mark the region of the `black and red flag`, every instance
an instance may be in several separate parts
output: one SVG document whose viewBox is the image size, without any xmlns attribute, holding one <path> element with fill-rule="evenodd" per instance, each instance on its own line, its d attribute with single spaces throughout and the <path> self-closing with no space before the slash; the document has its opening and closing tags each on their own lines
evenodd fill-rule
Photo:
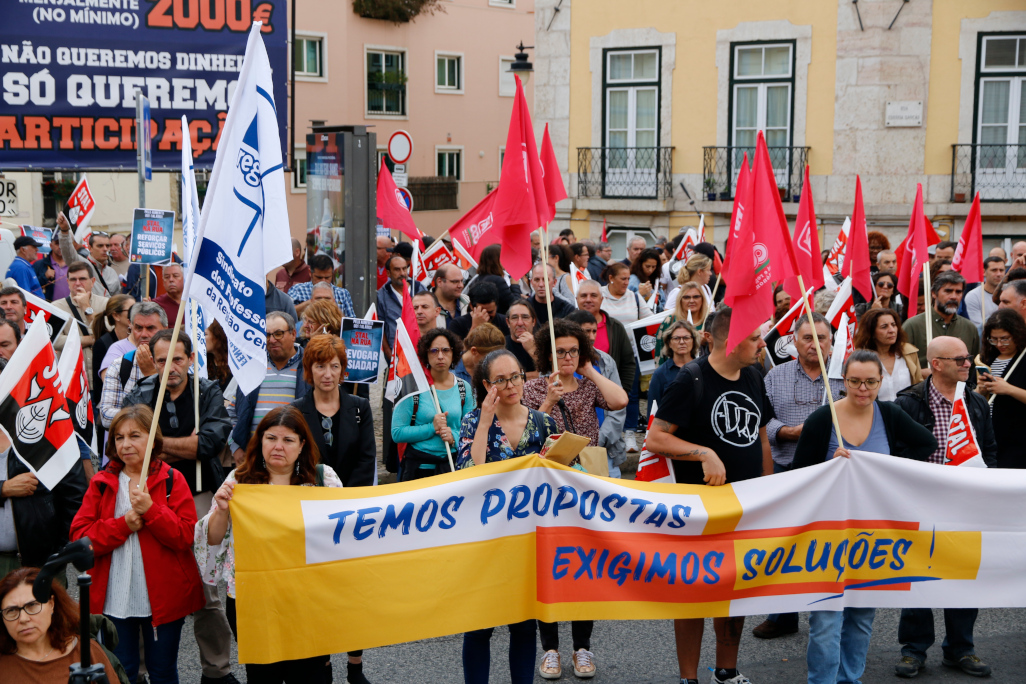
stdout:
<svg viewBox="0 0 1026 684">
<path fill-rule="evenodd" d="M 47 334 L 47 326 L 41 318 L 37 318 L 30 327 L 0 377 L 0 427 L 10 440 L 14 452 L 30 469 L 44 486 L 52 490 L 63 478 L 81 456 L 72 419 L 63 390 L 55 352 Z"/>
<path fill-rule="evenodd" d="M 97 453 L 96 433 L 94 426 L 93 410 L 85 367 L 80 333 L 76 325 L 69 328 L 67 339 L 58 364 L 58 368 L 68 407 L 71 414 L 74 430 L 82 441 L 92 452 Z"/>
<path fill-rule="evenodd" d="M 56 307 L 51 303 L 44 300 L 19 287 L 25 296 L 26 300 L 25 316 L 24 320 L 26 327 L 30 326 L 37 318 L 41 318 L 45 321 L 47 334 L 51 343 L 55 343 L 58 337 L 72 316 L 68 313 Z"/>
</svg>

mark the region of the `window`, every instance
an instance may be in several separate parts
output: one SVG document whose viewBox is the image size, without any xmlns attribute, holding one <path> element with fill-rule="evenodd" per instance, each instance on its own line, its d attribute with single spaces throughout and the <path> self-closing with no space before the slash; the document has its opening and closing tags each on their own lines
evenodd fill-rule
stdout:
<svg viewBox="0 0 1026 684">
<path fill-rule="evenodd" d="M 326 54 L 326 34 L 297 34 L 293 47 L 293 57 L 297 80 L 326 80 L 325 58 Z"/>
<path fill-rule="evenodd" d="M 395 166 L 388 154 L 386 148 L 377 148 L 377 156 L 375 168 L 375 173 L 380 170 L 383 160 L 390 173 L 394 173 Z"/>
<path fill-rule="evenodd" d="M 446 177 L 458 180 L 462 180 L 462 149 L 437 149 L 436 153 L 437 163 L 436 170 L 436 175 L 440 177 Z"/>
<path fill-rule="evenodd" d="M 513 74 L 509 70 L 511 66 L 515 61 L 513 57 L 499 57 L 499 95 L 503 97 L 514 97 L 516 90 L 515 79 Z"/>
<path fill-rule="evenodd" d="M 651 247 L 656 243 L 656 237 L 651 231 L 644 229 L 639 229 L 617 228 L 609 227 L 607 230 L 607 237 L 612 253 L 613 258 L 619 260 L 627 257 L 627 245 L 636 237 L 640 237 L 646 240 L 646 248 Z"/>
<path fill-rule="evenodd" d="M 405 53 L 374 50 L 367 50 L 367 108 L 369 114 L 386 115 L 406 115 L 406 86 Z"/>
<path fill-rule="evenodd" d="M 501 178 L 502 164 L 503 166 L 506 147 L 504 145 L 499 147 L 499 174 L 496 178 Z"/>
<path fill-rule="evenodd" d="M 307 168 L 306 149 L 299 149 L 299 143 L 295 151 L 296 163 L 296 171 L 292 174 L 292 188 L 294 192 L 305 192 L 307 180 Z"/>
<path fill-rule="evenodd" d="M 768 44 L 732 44 L 731 97 L 731 145 L 733 149 L 732 168 L 739 168 L 745 153 L 753 157 L 758 132 L 763 131 L 770 152 L 771 162 L 776 173 L 779 186 L 786 186 L 791 160 L 793 95 L 794 87 L 794 43 Z"/>
<path fill-rule="evenodd" d="M 463 93 L 463 55 L 449 54 L 436 54 L 436 74 L 435 91 L 441 93 Z"/>
<path fill-rule="evenodd" d="M 976 183 L 982 199 L 1013 199 L 1008 196 L 1009 188 L 1026 187 L 1026 35 L 998 35 L 983 37 L 980 67 L 977 74 L 979 80 L 976 140 L 979 146 L 976 158 Z"/>
<path fill-rule="evenodd" d="M 606 51 L 605 89 L 604 174 L 605 178 L 604 197 L 656 196 L 656 173 L 659 139 L 658 126 L 660 50 L 656 49 L 623 51 Z"/>
</svg>

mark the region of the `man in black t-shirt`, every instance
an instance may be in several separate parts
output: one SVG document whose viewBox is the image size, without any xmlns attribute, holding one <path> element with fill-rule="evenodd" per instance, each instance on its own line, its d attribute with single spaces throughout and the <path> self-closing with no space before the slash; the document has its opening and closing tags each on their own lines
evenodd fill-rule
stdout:
<svg viewBox="0 0 1026 684">
<path fill-rule="evenodd" d="M 761 375 L 755 368 L 760 350 L 766 346 L 757 329 L 736 345 L 728 356 L 725 352 L 732 313 L 730 308 L 721 308 L 710 325 L 712 352 L 684 367 L 665 393 L 647 438 L 647 449 L 672 459 L 677 483 L 721 485 L 772 473 L 772 457 L 765 427 L 774 414 Z M 716 667 L 711 684 L 738 684 L 748 681 L 736 669 L 739 644 L 744 625 L 744 617 L 713 618 L 717 641 Z M 696 683 L 704 619 L 675 620 L 675 635 L 682 682 Z"/>
</svg>

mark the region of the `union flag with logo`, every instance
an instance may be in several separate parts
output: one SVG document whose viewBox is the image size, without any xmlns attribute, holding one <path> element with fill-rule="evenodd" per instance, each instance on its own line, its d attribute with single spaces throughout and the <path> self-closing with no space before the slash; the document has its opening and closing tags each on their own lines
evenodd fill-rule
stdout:
<svg viewBox="0 0 1026 684">
<path fill-rule="evenodd" d="M 0 377 L 0 427 L 10 440 L 14 452 L 46 488 L 53 490 L 80 457 L 75 430 L 63 390 L 54 348 L 47 336 L 45 322 L 38 318 L 31 326 Z"/>
<path fill-rule="evenodd" d="M 94 453 L 98 453 L 94 423 L 93 411 L 85 366 L 80 333 L 77 326 L 70 327 L 66 342 L 58 363 L 58 370 L 75 432 L 84 444 Z"/>
<path fill-rule="evenodd" d="M 655 482 L 676 483 L 674 470 L 670 459 L 665 456 L 653 453 L 647 449 L 647 435 L 651 434 L 652 426 L 657 410 L 657 401 L 652 401 L 645 442 L 640 455 L 635 480 L 646 482 Z"/>
<path fill-rule="evenodd" d="M 945 449 L 945 464 L 953 466 L 986 467 L 975 431 L 970 419 L 965 398 L 965 382 L 957 382 L 955 393 L 956 398 L 952 406 L 952 412 Z"/>
<path fill-rule="evenodd" d="M 663 312 L 644 318 L 632 323 L 625 324 L 638 363 L 638 372 L 644 375 L 652 374 L 658 365 L 658 360 L 655 355 L 656 337 L 660 326 L 672 310 L 667 309 Z M 635 292 L 628 295 L 638 296 Z"/>
<path fill-rule="evenodd" d="M 38 297 L 19 287 L 26 298 L 26 304 L 24 321 L 27 329 L 38 317 L 44 321 L 47 335 L 52 343 L 56 341 L 67 322 L 72 317 L 68 313 L 59 309 L 49 302 Z"/>
</svg>

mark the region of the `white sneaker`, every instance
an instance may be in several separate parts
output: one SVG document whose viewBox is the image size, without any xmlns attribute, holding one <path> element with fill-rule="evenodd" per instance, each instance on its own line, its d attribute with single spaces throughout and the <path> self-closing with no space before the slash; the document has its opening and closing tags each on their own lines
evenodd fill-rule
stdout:
<svg viewBox="0 0 1026 684">
<path fill-rule="evenodd" d="M 634 453 L 639 451 L 636 435 L 636 431 L 627 431 L 625 434 L 625 441 L 627 453 L 628 452 Z"/>
<path fill-rule="evenodd" d="M 711 684 L 751 684 L 751 680 L 739 672 L 735 677 L 722 680 L 717 677 L 714 669 L 711 680 Z"/>
<path fill-rule="evenodd" d="M 593 653 L 582 648 L 575 652 L 572 657 L 573 670 L 576 677 L 581 678 L 590 678 L 595 676 L 596 672 L 596 667 L 594 663 L 594 657 Z"/>
<path fill-rule="evenodd" d="M 559 679 L 561 676 L 561 669 L 560 656 L 557 650 L 548 650 L 543 656 L 539 669 L 540 676 L 544 679 L 551 680 Z"/>
</svg>

